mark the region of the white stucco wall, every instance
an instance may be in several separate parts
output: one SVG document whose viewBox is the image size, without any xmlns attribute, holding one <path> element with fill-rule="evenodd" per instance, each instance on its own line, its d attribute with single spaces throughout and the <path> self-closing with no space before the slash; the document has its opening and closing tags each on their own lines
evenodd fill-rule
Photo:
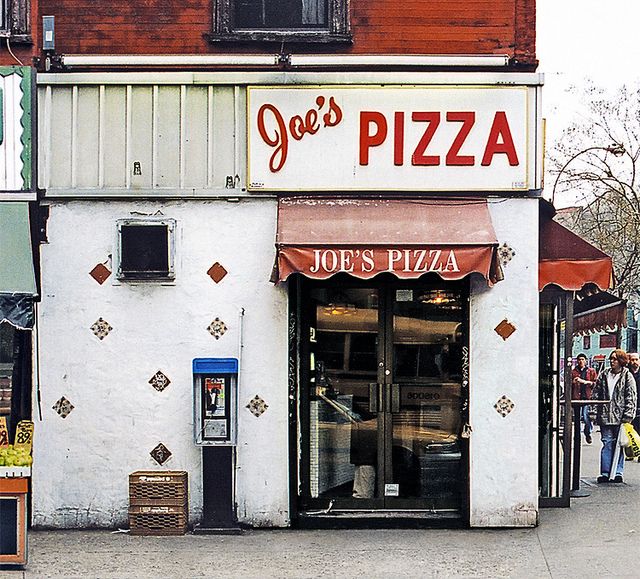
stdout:
<svg viewBox="0 0 640 579">
<path fill-rule="evenodd" d="M 483 281 L 472 283 L 470 311 L 470 419 L 473 432 L 470 441 L 470 525 L 475 526 L 528 526 L 537 524 L 538 506 L 538 336 L 539 314 L 537 281 L 538 277 L 538 199 L 489 199 L 489 207 L 499 243 L 507 243 L 515 252 L 515 256 L 504 268 L 505 279 L 489 289 Z M 503 418 L 493 406 L 505 394 L 514 404 L 513 411 Z M 505 341 L 493 329 L 506 318 L 517 330 Z"/>
<path fill-rule="evenodd" d="M 36 421 L 33 479 L 33 522 L 35 526 L 56 527 L 118 526 L 127 524 L 128 475 L 137 470 L 185 470 L 189 472 L 191 521 L 199 519 L 202 508 L 202 478 L 201 451 L 193 444 L 192 359 L 200 357 L 237 357 L 239 353 L 239 311 L 245 309 L 239 397 L 236 486 L 239 521 L 254 525 L 279 526 L 288 524 L 287 291 L 269 282 L 275 254 L 276 200 L 242 200 L 234 204 L 226 201 L 81 201 L 51 202 L 47 244 L 42 246 L 42 301 L 38 309 L 38 342 L 42 419 Z M 160 213 L 177 221 L 176 283 L 118 283 L 114 274 L 101 286 L 88 274 L 96 264 L 106 262 L 115 251 L 116 220 Z M 257 393 L 269 404 L 267 411 L 257 419 L 244 407 Z M 161 441 L 174 455 L 160 468 L 148 453 Z M 102 316 L 114 329 L 101 342 L 89 327 Z M 217 285 L 205 273 L 216 260 L 230 273 Z M 147 382 L 160 369 L 172 382 L 163 392 L 158 392 Z M 229 328 L 219 340 L 210 335 L 206 327 L 218 316 Z M 64 420 L 51 407 L 64 395 L 75 407 Z"/>
</svg>

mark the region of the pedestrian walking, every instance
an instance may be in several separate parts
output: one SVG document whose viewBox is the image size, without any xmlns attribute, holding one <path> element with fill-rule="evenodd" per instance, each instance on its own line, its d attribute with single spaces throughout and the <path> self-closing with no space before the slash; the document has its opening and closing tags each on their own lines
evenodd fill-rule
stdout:
<svg viewBox="0 0 640 579">
<path fill-rule="evenodd" d="M 629 353 L 629 369 L 636 382 L 636 389 L 637 393 L 640 392 L 640 355 L 637 353 Z M 640 432 L 640 395 L 637 398 L 637 404 L 635 417 L 632 423 L 636 432 Z"/>
<path fill-rule="evenodd" d="M 576 366 L 572 371 L 572 400 L 590 400 L 592 395 L 592 391 L 597 378 L 597 374 L 595 370 L 588 366 L 588 361 L 587 357 L 583 352 L 577 355 Z M 581 418 L 584 423 L 584 431 L 585 439 L 588 444 L 592 444 L 592 425 L 590 415 L 591 406 L 585 404 L 580 406 L 580 412 Z"/>
<path fill-rule="evenodd" d="M 637 400 L 636 415 L 632 423 L 633 426 L 636 432 L 640 432 L 640 354 L 633 352 L 635 353 L 629 353 L 629 369 L 636 382 Z M 640 457 L 636 460 L 640 463 Z"/>
<path fill-rule="evenodd" d="M 613 464 L 621 423 L 629 423 L 635 418 L 637 405 L 637 397 L 636 382 L 627 366 L 629 358 L 624 350 L 616 349 L 609 356 L 610 368 L 601 372 L 596 381 L 592 394 L 594 400 L 608 401 L 608 404 L 602 404 L 598 405 L 597 421 L 600 426 L 602 445 L 600 460 L 600 475 L 597 479 L 598 484 L 609 482 L 611 473 L 615 472 L 614 483 L 623 483 L 624 453 L 620 452 L 617 465 Z"/>
</svg>

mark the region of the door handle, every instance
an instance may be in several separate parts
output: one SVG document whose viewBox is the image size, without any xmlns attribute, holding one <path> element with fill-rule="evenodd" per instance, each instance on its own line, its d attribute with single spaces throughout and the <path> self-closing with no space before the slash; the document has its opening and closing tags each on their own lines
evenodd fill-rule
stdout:
<svg viewBox="0 0 640 579">
<path fill-rule="evenodd" d="M 378 383 L 369 383 L 369 413 L 378 413 Z"/>
<path fill-rule="evenodd" d="M 396 383 L 390 385 L 391 389 L 391 412 L 396 413 L 400 412 L 400 385 Z"/>
</svg>

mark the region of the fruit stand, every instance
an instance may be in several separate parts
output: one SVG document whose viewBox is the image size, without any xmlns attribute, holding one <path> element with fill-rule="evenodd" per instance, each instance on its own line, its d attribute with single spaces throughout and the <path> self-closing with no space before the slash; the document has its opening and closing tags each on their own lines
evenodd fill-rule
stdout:
<svg viewBox="0 0 640 579">
<path fill-rule="evenodd" d="M 13 445 L 7 444 L 8 439 L 5 419 L 0 417 L 0 565 L 12 565 L 25 566 L 27 561 L 27 497 L 29 489 L 29 479 L 31 475 L 31 454 L 33 427 L 33 421 L 21 421 L 18 425 L 16 431 L 16 439 Z"/>
</svg>

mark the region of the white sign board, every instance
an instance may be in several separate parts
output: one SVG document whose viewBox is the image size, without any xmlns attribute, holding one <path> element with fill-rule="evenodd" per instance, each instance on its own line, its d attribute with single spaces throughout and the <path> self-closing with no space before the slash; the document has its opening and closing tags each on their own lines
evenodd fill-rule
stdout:
<svg viewBox="0 0 640 579">
<path fill-rule="evenodd" d="M 528 178 L 529 134 L 528 92 L 526 87 L 469 86 L 391 87 L 335 86 L 305 86 L 301 87 L 249 87 L 248 92 L 248 189 L 255 190 L 325 191 L 329 190 L 446 191 L 526 190 L 531 188 Z"/>
</svg>

